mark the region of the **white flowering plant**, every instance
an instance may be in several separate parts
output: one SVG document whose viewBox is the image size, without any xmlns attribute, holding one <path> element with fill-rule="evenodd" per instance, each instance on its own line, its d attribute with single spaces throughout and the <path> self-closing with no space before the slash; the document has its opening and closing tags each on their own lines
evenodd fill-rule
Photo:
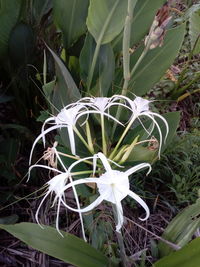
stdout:
<svg viewBox="0 0 200 267">
<path fill-rule="evenodd" d="M 87 242 L 91 242 L 97 249 L 101 248 L 95 240 L 92 229 L 94 224 L 104 227 L 108 217 L 112 229 L 116 236 L 120 253 L 115 254 L 115 259 L 120 257 L 123 266 L 131 266 L 130 259 L 126 255 L 123 239 L 123 230 L 126 226 L 126 215 L 123 209 L 125 199 L 129 198 L 140 206 L 136 215 L 142 221 L 148 219 L 151 213 L 151 205 L 145 200 L 145 196 L 133 191 L 131 185 L 137 172 L 145 170 L 144 180 L 148 175 L 154 162 L 160 159 L 163 151 L 175 133 L 179 119 L 179 114 L 175 112 L 162 115 L 155 109 L 154 102 L 148 95 L 144 96 L 148 91 L 161 77 L 172 62 L 181 44 L 184 31 L 182 25 L 169 31 L 165 36 L 168 21 L 162 25 L 162 30 L 159 35 L 148 33 L 150 22 L 143 30 L 140 37 L 136 36 L 132 41 L 132 28 L 137 29 L 141 22 L 133 19 L 141 10 L 143 17 L 146 11 L 139 1 L 103 0 L 99 1 L 91 0 L 83 3 L 77 7 L 86 15 L 87 32 L 84 31 L 85 40 L 81 47 L 78 58 L 70 54 L 69 48 L 73 46 L 75 41 L 70 33 L 66 33 L 59 16 L 65 7 L 60 5 L 59 1 L 55 1 L 54 12 L 58 28 L 60 28 L 63 36 L 63 52 L 60 58 L 47 46 L 49 52 L 55 60 L 56 72 L 56 80 L 46 83 L 47 73 L 46 54 L 44 58 L 44 78 L 43 91 L 49 104 L 49 111 L 52 115 L 45 118 L 39 134 L 34 141 L 30 152 L 28 180 L 32 179 L 32 169 L 48 171 L 50 176 L 42 188 L 44 191 L 35 213 L 35 219 L 39 226 L 38 234 L 43 230 L 50 234 L 49 229 L 43 222 L 44 215 L 42 210 L 48 211 L 45 205 L 48 198 L 52 208 L 56 209 L 55 223 L 60 242 L 70 239 L 73 244 L 82 247 L 86 256 L 88 250 L 92 258 L 84 264 L 77 263 L 76 254 L 72 259 L 68 256 L 64 257 L 65 261 L 82 266 L 95 266 L 92 255 L 100 255 L 90 248 L 88 244 L 72 237 L 62 230 L 61 209 L 65 209 L 68 215 L 76 219 L 76 223 L 83 233 L 79 235 Z M 35 245 L 35 247 L 53 256 L 63 259 L 60 255 L 58 245 L 55 249 L 57 254 L 48 251 Z M 41 157 L 37 157 L 35 152 L 40 144 L 43 145 L 45 152 Z M 96 257 L 101 259 L 103 263 L 97 266 L 107 266 L 108 260 L 101 255 Z M 157 3 L 151 12 L 151 23 L 159 6 Z M 142 46 L 133 53 L 132 47 L 141 42 Z M 162 68 L 158 65 L 157 56 L 160 61 L 164 61 Z M 106 243 L 102 233 L 102 244 Z M 159 28 L 157 18 L 155 27 Z M 73 79 L 68 69 L 73 73 Z M 74 253 L 75 248 L 69 251 Z M 58 236 L 52 235 L 57 240 Z M 112 236 L 111 230 L 108 235 Z M 107 243 L 108 247 L 113 247 Z"/>
</svg>

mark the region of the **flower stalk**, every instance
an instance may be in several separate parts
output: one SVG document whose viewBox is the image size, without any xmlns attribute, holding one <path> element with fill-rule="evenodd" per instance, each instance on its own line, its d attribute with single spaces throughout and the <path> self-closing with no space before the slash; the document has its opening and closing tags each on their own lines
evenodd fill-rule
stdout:
<svg viewBox="0 0 200 267">
<path fill-rule="evenodd" d="M 105 133 L 105 129 L 104 116 L 105 115 L 101 114 L 101 124 L 102 138 L 102 148 L 104 155 L 107 155 L 107 147 Z"/>
<path fill-rule="evenodd" d="M 131 25 L 133 17 L 133 12 L 137 1 L 133 0 L 128 0 L 127 15 L 125 19 L 125 22 L 123 36 L 123 45 L 122 49 L 123 53 L 123 73 L 124 81 L 122 91 L 122 95 L 127 95 L 127 93 L 130 77 L 131 79 L 130 66 L 130 45 L 131 29 Z M 120 117 L 121 113 L 121 106 L 118 106 L 116 117 L 117 121 Z M 111 136 L 113 137 L 116 129 L 117 125 L 118 124 L 114 123 Z"/>
<path fill-rule="evenodd" d="M 122 265 L 123 267 L 127 267 L 128 266 L 128 262 L 127 255 L 126 255 L 124 243 L 123 238 L 121 231 L 121 230 L 117 231 L 116 230 L 116 235 L 120 251 L 121 261 L 122 259 Z M 116 206 L 115 204 L 112 204 L 112 208 L 115 222 L 116 225 L 118 223 L 117 219 L 117 215 Z"/>
</svg>

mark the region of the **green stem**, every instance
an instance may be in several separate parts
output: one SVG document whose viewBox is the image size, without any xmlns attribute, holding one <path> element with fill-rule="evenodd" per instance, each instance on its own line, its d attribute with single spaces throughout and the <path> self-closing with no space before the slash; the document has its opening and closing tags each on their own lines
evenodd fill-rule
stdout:
<svg viewBox="0 0 200 267">
<path fill-rule="evenodd" d="M 134 115 L 133 117 L 125 129 L 120 138 L 114 149 L 111 154 L 110 153 L 109 159 L 113 159 L 113 158 L 115 155 L 117 151 L 117 150 L 119 147 L 125 136 L 133 123 L 136 118 Z"/>
<path fill-rule="evenodd" d="M 149 49 L 148 45 L 147 47 L 145 47 L 142 53 L 134 66 L 131 71 L 131 77 L 132 77 L 139 65 L 147 53 Z"/>
<path fill-rule="evenodd" d="M 75 126 L 74 125 L 73 129 L 82 142 L 90 152 L 92 155 L 93 153 L 93 152 L 88 144 L 82 136 L 81 134 Z"/>
<path fill-rule="evenodd" d="M 129 266 L 128 264 L 128 260 L 126 255 L 125 248 L 123 240 L 123 237 L 121 231 L 119 232 L 116 231 L 116 235 L 117 237 L 118 243 L 120 250 L 120 254 L 122 262 L 122 266 L 124 267 L 128 267 Z M 118 221 L 117 218 L 117 213 L 115 204 L 112 204 L 113 213 L 114 215 L 114 219 L 117 226 Z"/>
<path fill-rule="evenodd" d="M 90 148 L 92 152 L 92 154 L 96 153 L 94 152 L 94 148 L 93 144 L 92 139 L 90 128 L 88 121 L 86 123 L 86 129 L 87 141 Z"/>
<path fill-rule="evenodd" d="M 100 48 L 101 44 L 101 42 L 97 42 L 97 43 L 94 54 L 91 67 L 88 75 L 87 88 L 87 92 L 89 92 L 91 85 L 94 72 L 94 71 L 96 64 Z"/>
<path fill-rule="evenodd" d="M 131 28 L 131 24 L 133 17 L 133 12 L 135 5 L 137 1 L 129 0 L 128 1 L 127 16 L 126 16 L 124 29 L 123 36 L 123 71 L 124 81 L 122 91 L 122 95 L 126 96 L 130 79 L 133 74 L 133 73 L 141 61 L 143 57 L 140 60 L 140 57 L 138 61 L 134 67 L 134 68 L 130 73 L 130 51 L 129 53 L 130 44 Z M 118 107 L 116 115 L 116 119 L 119 120 L 121 114 L 122 108 L 122 106 L 118 106 Z M 113 138 L 117 125 L 116 121 L 113 126 L 111 137 Z M 144 48 L 144 50 L 143 53 L 145 50 Z"/>
<path fill-rule="evenodd" d="M 93 58 L 91 66 L 88 77 L 87 88 L 87 92 L 89 92 L 91 85 L 93 77 L 94 71 L 96 64 L 100 48 L 101 44 L 102 44 L 102 40 L 106 31 L 106 30 L 109 25 L 110 21 L 117 6 L 120 0 L 116 0 L 114 5 L 113 5 L 112 9 L 109 14 L 104 24 L 98 39 Z"/>
<path fill-rule="evenodd" d="M 101 114 L 101 124 L 102 138 L 102 147 L 104 155 L 106 156 L 107 152 L 107 147 L 105 135 L 105 129 L 104 120 L 104 116 L 105 115 Z"/>
</svg>

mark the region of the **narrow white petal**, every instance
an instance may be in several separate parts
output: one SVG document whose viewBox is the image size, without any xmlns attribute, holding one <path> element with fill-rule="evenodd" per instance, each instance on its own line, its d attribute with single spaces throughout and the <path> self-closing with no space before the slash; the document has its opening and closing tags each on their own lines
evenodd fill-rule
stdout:
<svg viewBox="0 0 200 267">
<path fill-rule="evenodd" d="M 124 166 L 118 164 L 114 161 L 110 159 L 107 158 L 108 161 L 114 164 L 120 168 L 124 168 Z"/>
<path fill-rule="evenodd" d="M 68 172 L 68 171 L 60 157 L 60 154 L 59 156 L 58 152 L 56 148 L 54 148 L 55 153 L 57 158 L 58 158 L 58 160 L 66 173 Z"/>
<path fill-rule="evenodd" d="M 42 205 L 47 197 L 50 193 L 50 191 L 48 191 L 41 201 L 37 209 L 35 216 L 36 221 L 41 228 L 43 228 L 43 227 L 40 223 L 38 217 L 39 211 Z"/>
<path fill-rule="evenodd" d="M 149 115 L 149 113 L 144 113 L 145 115 L 146 116 L 150 118 L 155 124 L 158 130 L 160 138 L 160 141 L 158 154 L 159 158 L 160 158 L 162 143 L 162 133 L 159 125 L 155 119 L 154 119 L 153 115 Z"/>
<path fill-rule="evenodd" d="M 150 214 L 150 212 L 148 206 L 146 204 L 138 195 L 131 191 L 130 190 L 128 195 L 138 202 L 144 209 L 146 211 L 146 215 L 145 218 L 138 218 L 143 221 L 147 219 L 148 219 L 148 218 Z"/>
<path fill-rule="evenodd" d="M 98 183 L 99 179 L 100 178 L 82 178 L 84 179 L 80 179 L 72 182 L 66 185 L 63 189 L 64 192 L 66 190 L 73 186 L 87 183 Z"/>
<path fill-rule="evenodd" d="M 165 143 L 166 141 L 166 139 L 169 133 L 169 127 L 168 123 L 164 117 L 159 114 L 151 112 L 148 114 L 152 114 L 151 115 L 159 117 L 164 123 L 166 128 L 166 134 L 164 140 Z"/>
<path fill-rule="evenodd" d="M 115 103 L 109 103 L 106 109 L 110 108 L 112 106 L 121 106 L 126 108 L 130 110 L 131 112 L 132 109 L 128 106 L 126 104 L 114 102 Z"/>
<path fill-rule="evenodd" d="M 77 160 L 77 161 L 72 163 L 68 169 L 69 173 L 71 173 L 71 171 L 75 166 L 81 162 L 88 160 L 93 159 L 93 156 L 89 156 L 91 157 L 87 157 L 82 159 Z"/>
<path fill-rule="evenodd" d="M 98 156 L 101 160 L 104 166 L 104 167 L 106 170 L 108 172 L 112 170 L 109 163 L 107 159 L 103 153 L 100 152 L 97 154 Z"/>
<path fill-rule="evenodd" d="M 44 136 L 51 131 L 55 130 L 59 128 L 63 128 L 68 126 L 65 125 L 57 125 L 53 126 L 42 132 L 35 140 L 32 146 L 29 159 L 29 165 L 31 165 L 31 163 L 33 151 L 35 147 L 35 146 L 40 139 L 44 137 L 42 136 Z"/>
<path fill-rule="evenodd" d="M 37 167 L 46 169 L 54 171 L 59 173 L 63 173 L 62 172 L 56 169 L 45 165 L 35 164 L 33 166 L 32 164 L 29 168 L 28 173 L 27 183 L 29 181 L 30 177 L 30 173 L 33 168 Z"/>
<path fill-rule="evenodd" d="M 93 209 L 99 205 L 104 199 L 102 195 L 100 195 L 95 201 L 86 207 L 81 209 L 75 209 L 66 204 L 65 202 L 61 200 L 62 201 L 64 206 L 73 211 L 78 212 L 84 213 L 87 212 L 91 211 Z"/>
<path fill-rule="evenodd" d="M 116 207 L 117 217 L 118 222 L 116 226 L 116 231 L 119 232 L 120 232 L 121 229 L 124 221 L 123 216 L 123 211 L 122 207 L 121 202 L 117 202 L 115 206 Z"/>
<path fill-rule="evenodd" d="M 41 130 L 41 134 L 42 133 L 46 130 L 44 129 L 46 124 L 50 121 L 54 121 L 53 120 L 55 121 L 55 117 L 51 117 L 51 118 L 46 119 L 42 126 Z M 45 148 L 45 135 L 41 138 L 43 139 L 43 144 Z"/>
<path fill-rule="evenodd" d="M 57 209 L 56 216 L 56 228 L 59 234 L 63 237 L 64 237 L 62 233 L 60 232 L 59 227 L 59 215 L 60 209 L 61 199 L 59 198 Z"/>
<path fill-rule="evenodd" d="M 105 112 L 104 112 L 97 110 L 91 110 L 83 112 L 82 116 L 83 115 L 90 114 L 101 114 L 108 117 L 113 120 L 120 124 L 120 125 L 124 126 L 121 122 L 112 116 Z"/>
<path fill-rule="evenodd" d="M 67 127 L 68 131 L 69 138 L 71 150 L 71 153 L 74 155 L 76 155 L 75 145 L 75 141 L 73 129 L 71 125 Z"/>
<path fill-rule="evenodd" d="M 82 234 L 83 234 L 83 238 L 87 243 L 87 241 L 84 228 L 83 220 L 81 212 L 79 212 L 79 216 L 81 224 Z M 74 185 L 72 185 L 72 187 L 73 191 L 77 206 L 78 209 L 80 209 L 80 203 L 79 201 L 77 192 Z M 70 183 L 73 183 L 73 181 L 70 175 L 69 177 Z"/>
<path fill-rule="evenodd" d="M 151 131 L 149 132 L 146 127 L 145 127 L 143 123 L 139 117 L 140 116 L 144 115 L 143 114 L 139 114 L 137 117 L 137 118 L 142 126 L 144 130 L 145 130 L 149 137 L 151 133 Z M 154 124 L 153 127 L 152 128 L 154 128 Z M 151 129 L 151 130 L 152 130 L 153 129 Z"/>
<path fill-rule="evenodd" d="M 93 177 L 95 175 L 97 162 L 97 155 L 96 153 L 93 157 Z"/>
<path fill-rule="evenodd" d="M 149 169 L 148 173 L 146 174 L 149 174 L 151 170 L 152 169 L 150 164 L 148 163 L 143 163 L 139 164 L 131 168 L 124 172 L 128 175 L 128 176 L 137 171 L 143 168 L 144 168 L 148 167 Z"/>
</svg>

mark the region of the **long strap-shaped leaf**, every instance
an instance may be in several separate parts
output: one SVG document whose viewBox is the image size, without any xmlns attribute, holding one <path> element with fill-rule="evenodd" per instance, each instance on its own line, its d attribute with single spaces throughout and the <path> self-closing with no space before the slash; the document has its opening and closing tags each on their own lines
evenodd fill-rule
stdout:
<svg viewBox="0 0 200 267">
<path fill-rule="evenodd" d="M 89 74 L 87 87 L 89 91 L 91 84 L 93 75 L 99 51 L 101 45 L 112 41 L 120 32 L 123 28 L 126 14 L 127 4 L 127 0 L 91 0 L 90 3 L 89 11 L 87 20 L 87 24 L 89 31 L 94 37 L 97 44 L 96 47 L 92 63 Z"/>
<path fill-rule="evenodd" d="M 64 64 L 60 58 L 56 55 L 54 51 L 53 51 L 47 46 L 55 61 L 56 67 L 56 71 L 58 82 L 58 87 L 55 93 L 54 94 L 54 99 L 58 98 L 57 103 L 52 103 L 59 109 L 63 107 L 68 104 L 78 100 L 81 98 L 81 95 L 72 77 Z"/>
<path fill-rule="evenodd" d="M 104 267 L 108 266 L 108 260 L 105 256 L 88 244 L 81 239 L 75 236 L 62 231 L 64 238 L 59 235 L 54 227 L 45 226 L 43 230 L 39 225 L 32 223 L 18 223 L 20 224 L 8 225 L 0 225 L 0 228 L 5 230 L 25 243 L 30 246 L 42 252 L 78 267 Z"/>
</svg>

